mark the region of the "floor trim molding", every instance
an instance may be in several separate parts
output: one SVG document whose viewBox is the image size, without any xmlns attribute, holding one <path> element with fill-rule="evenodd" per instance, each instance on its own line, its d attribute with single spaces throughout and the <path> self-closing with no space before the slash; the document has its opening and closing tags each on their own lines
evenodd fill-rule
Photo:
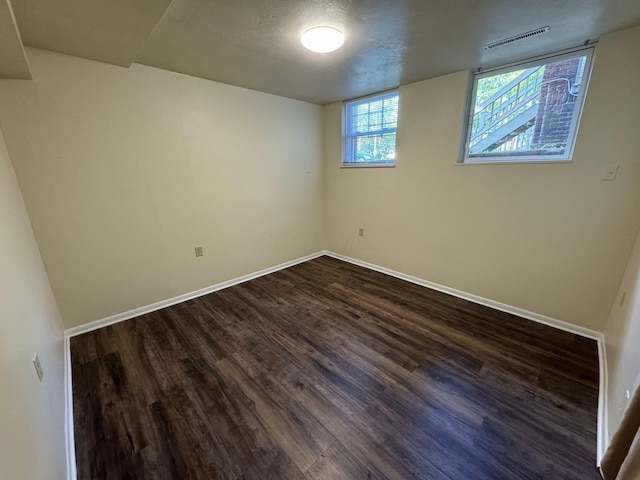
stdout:
<svg viewBox="0 0 640 480">
<path fill-rule="evenodd" d="M 63 342 L 64 346 L 64 362 L 65 360 L 64 373 L 65 403 L 65 436 L 66 448 L 67 480 L 77 480 L 77 471 L 75 451 L 75 443 L 73 411 L 72 376 L 72 370 L 70 346 L 70 337 L 65 333 Z"/>
<path fill-rule="evenodd" d="M 598 341 L 602 335 L 600 332 L 566 322 L 550 317 L 479 296 L 426 280 L 387 268 L 329 251 L 325 255 L 341 260 L 373 270 L 416 284 L 458 297 L 463 299 L 540 323 L 562 330 Z"/>
<path fill-rule="evenodd" d="M 599 388 L 598 409 L 597 432 L 597 460 L 596 465 L 601 474 L 600 465 L 608 445 L 608 371 L 606 345 L 604 334 L 600 334 L 600 338 L 598 342 L 599 370 Z"/>
<path fill-rule="evenodd" d="M 605 341 L 603 333 L 519 308 L 429 281 L 347 256 L 333 252 L 327 251 L 325 255 L 373 270 L 416 284 L 458 297 L 472 302 L 486 306 L 552 327 L 597 341 L 599 364 L 599 382 L 597 428 L 597 450 L 596 465 L 598 469 L 608 443 L 607 420 L 607 390 L 608 386 L 606 350 Z"/>
<path fill-rule="evenodd" d="M 149 313 L 226 288 L 305 262 L 321 256 L 326 255 L 326 251 L 321 251 L 286 262 L 238 277 L 207 287 L 180 295 L 148 305 L 139 307 L 131 310 L 100 319 L 65 330 L 65 335 L 72 337 L 86 333 Z"/>
<path fill-rule="evenodd" d="M 605 341 L 602 333 L 496 301 L 439 284 L 337 253 L 324 250 L 268 268 L 165 300 L 137 308 L 65 330 L 64 346 L 65 350 L 65 384 L 67 463 L 68 480 L 77 480 L 74 437 L 72 384 L 70 338 L 86 333 L 195 298 L 245 282 L 325 255 L 372 270 L 376 271 L 482 305 L 597 341 L 599 361 L 599 389 L 597 431 L 597 466 L 599 466 L 607 444 L 607 366 Z"/>
<path fill-rule="evenodd" d="M 75 452 L 75 442 L 73 412 L 72 375 L 70 341 L 72 337 L 86 333 L 133 318 L 226 288 L 308 261 L 326 254 L 323 250 L 318 252 L 226 281 L 172 298 L 134 309 L 68 329 L 64 331 L 65 387 L 65 436 L 67 455 L 67 480 L 77 480 L 77 470 Z"/>
</svg>

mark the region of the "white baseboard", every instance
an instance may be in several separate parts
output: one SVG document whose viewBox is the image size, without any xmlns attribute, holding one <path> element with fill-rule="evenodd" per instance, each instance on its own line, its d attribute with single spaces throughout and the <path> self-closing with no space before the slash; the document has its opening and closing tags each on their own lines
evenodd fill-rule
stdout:
<svg viewBox="0 0 640 480">
<path fill-rule="evenodd" d="M 68 337 L 72 337 L 86 333 L 111 325 L 174 305 L 223 289 L 290 267 L 310 260 L 326 254 L 324 250 L 302 257 L 271 267 L 232 279 L 207 287 L 154 303 L 149 305 L 143 306 L 124 312 L 67 329 L 65 333 Z"/>
<path fill-rule="evenodd" d="M 607 367 L 604 337 L 602 333 L 553 318 L 439 284 L 340 254 L 328 251 L 321 251 L 303 257 L 192 292 L 161 301 L 65 330 L 65 372 L 66 406 L 67 467 L 69 480 L 76 480 L 77 476 L 76 471 L 73 418 L 73 407 L 70 344 L 70 338 L 189 300 L 281 270 L 313 259 L 325 255 L 435 290 L 482 305 L 597 341 L 600 373 L 599 378 L 597 453 L 597 465 L 599 465 L 607 445 Z"/>
<path fill-rule="evenodd" d="M 606 348 L 606 344 L 604 334 L 602 334 L 598 340 L 599 372 L 599 389 L 597 427 L 597 460 L 596 465 L 601 473 L 600 469 L 600 465 L 607 448 L 609 439 L 608 430 L 608 370 Z"/>
<path fill-rule="evenodd" d="M 493 300 L 459 290 L 406 274 L 373 264 L 329 251 L 327 251 L 326 255 L 373 270 L 416 284 L 482 305 L 556 328 L 562 330 L 595 340 L 599 340 L 602 335 L 600 332 L 559 320 L 554 318 L 539 314 Z"/>
<path fill-rule="evenodd" d="M 600 332 L 529 311 L 432 282 L 350 257 L 332 252 L 327 250 L 326 255 L 407 281 L 489 307 L 584 337 L 597 341 L 599 362 L 599 389 L 597 427 L 597 451 L 596 466 L 599 466 L 608 443 L 607 418 L 607 387 L 608 389 L 606 351 L 604 335 Z"/>
<path fill-rule="evenodd" d="M 75 449 L 75 444 L 73 412 L 72 377 L 72 371 L 70 345 L 70 337 L 65 334 L 64 339 L 64 358 L 65 364 L 64 371 L 65 405 L 65 436 L 66 448 L 67 480 L 77 480 L 77 475 Z"/>
<path fill-rule="evenodd" d="M 75 443 L 73 413 L 72 374 L 70 343 L 70 338 L 79 335 L 86 333 L 133 318 L 226 288 L 311 260 L 320 256 L 325 255 L 326 251 L 321 251 L 246 275 L 239 277 L 208 287 L 118 314 L 65 330 L 64 346 L 65 350 L 65 414 L 66 426 L 65 431 L 67 455 L 67 480 L 77 480 L 77 472 L 75 452 Z"/>
</svg>

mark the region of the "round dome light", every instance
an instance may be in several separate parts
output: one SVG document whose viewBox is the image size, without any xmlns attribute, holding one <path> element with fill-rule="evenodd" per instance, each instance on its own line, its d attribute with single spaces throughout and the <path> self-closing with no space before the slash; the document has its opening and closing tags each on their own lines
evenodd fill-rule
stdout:
<svg viewBox="0 0 640 480">
<path fill-rule="evenodd" d="M 325 26 L 317 26 L 309 29 L 304 32 L 301 38 L 302 45 L 313 52 L 322 53 L 327 53 L 335 50 L 341 47 L 344 43 L 344 36 L 342 32 L 336 28 Z"/>
</svg>

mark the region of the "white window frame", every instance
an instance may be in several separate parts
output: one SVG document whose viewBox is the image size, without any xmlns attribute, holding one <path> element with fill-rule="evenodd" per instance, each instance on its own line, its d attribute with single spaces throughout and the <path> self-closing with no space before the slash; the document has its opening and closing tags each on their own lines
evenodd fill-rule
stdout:
<svg viewBox="0 0 640 480">
<path fill-rule="evenodd" d="M 351 109 L 356 106 L 370 102 L 374 100 L 384 100 L 384 99 L 399 96 L 399 88 L 374 94 L 343 102 L 343 138 L 342 161 L 342 167 L 347 168 L 384 168 L 395 167 L 396 162 L 396 158 L 390 161 L 362 162 L 353 161 L 355 153 L 353 149 L 354 142 L 353 139 L 363 136 L 379 135 L 391 133 L 396 133 L 396 148 L 397 146 L 397 122 L 395 128 L 390 128 L 358 134 L 351 134 L 352 129 L 351 120 L 352 120 Z"/>
<path fill-rule="evenodd" d="M 577 48 L 566 52 L 546 55 L 527 62 L 516 63 L 480 71 L 473 74 L 472 83 L 472 89 L 467 102 L 462 153 L 459 163 L 464 164 L 527 163 L 547 163 L 568 162 L 572 161 L 575 144 L 592 70 L 595 46 Z M 514 155 L 510 156 L 502 155 L 493 157 L 489 156 L 483 157 L 469 157 L 469 143 L 471 134 L 474 105 L 477 91 L 478 81 L 481 79 L 516 70 L 521 70 L 549 63 L 553 63 L 568 58 L 574 57 L 586 54 L 586 61 L 579 94 L 576 100 L 574 113 L 567 138 L 567 145 L 564 153 L 552 155 Z"/>
</svg>

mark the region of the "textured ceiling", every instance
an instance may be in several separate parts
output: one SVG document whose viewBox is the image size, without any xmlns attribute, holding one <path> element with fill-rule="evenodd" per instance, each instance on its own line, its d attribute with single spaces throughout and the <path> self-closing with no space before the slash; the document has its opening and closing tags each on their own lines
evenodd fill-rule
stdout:
<svg viewBox="0 0 640 480">
<path fill-rule="evenodd" d="M 30 79 L 31 75 L 21 39 L 15 21 L 10 4 L 5 0 L 0 0 L 0 77 L 24 79 Z"/>
<path fill-rule="evenodd" d="M 54 51 L 128 67 L 134 60 L 140 49 L 170 4 L 172 0 L 11 0 L 21 35 L 25 45 Z"/>
<path fill-rule="evenodd" d="M 25 44 L 126 66 L 132 61 L 230 84 L 322 104 L 355 97 L 459 70 L 492 65 L 576 45 L 610 31 L 640 23 L 640 1 L 634 0 L 213 0 L 160 0 L 14 0 L 16 15 Z M 347 37 L 345 45 L 338 51 L 326 55 L 305 51 L 298 39 L 303 30 L 315 24 L 328 24 L 343 29 Z M 547 25 L 551 27 L 550 33 L 512 45 L 484 51 L 481 45 Z"/>
</svg>

